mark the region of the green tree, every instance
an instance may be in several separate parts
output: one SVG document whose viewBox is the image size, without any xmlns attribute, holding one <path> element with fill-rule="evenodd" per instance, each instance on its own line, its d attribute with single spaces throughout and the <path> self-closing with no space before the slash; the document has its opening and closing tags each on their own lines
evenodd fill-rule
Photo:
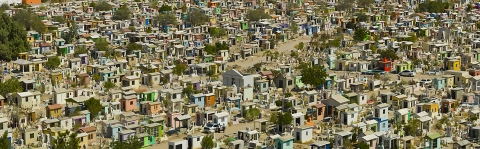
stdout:
<svg viewBox="0 0 480 149">
<path fill-rule="evenodd" d="M 417 40 L 417 36 L 416 33 L 412 32 L 408 34 L 409 36 L 407 39 L 406 37 L 406 41 L 414 42 L 414 44 Z"/>
<path fill-rule="evenodd" d="M 101 78 L 101 77 L 98 73 L 94 73 L 96 74 L 93 74 L 93 80 L 97 82 L 99 82 Z"/>
<path fill-rule="evenodd" d="M 303 42 L 299 42 L 297 45 L 296 44 L 294 48 L 298 50 L 302 50 L 304 47 L 304 43 Z"/>
<path fill-rule="evenodd" d="M 5 98 L 8 93 L 12 93 L 19 92 L 23 91 L 23 88 L 17 78 L 13 77 L 8 80 L 4 82 L 0 82 L 0 95 L 4 96 Z"/>
<path fill-rule="evenodd" d="M 64 39 L 67 44 L 73 44 L 76 38 L 77 40 L 78 36 L 78 28 L 75 22 L 75 20 L 74 22 L 73 20 L 69 22 L 70 26 L 67 33 L 63 36 Z M 75 51 L 76 53 L 76 50 Z"/>
<path fill-rule="evenodd" d="M 99 51 L 108 51 L 109 49 L 109 44 L 107 40 L 103 38 L 99 38 L 95 43 L 94 46 L 95 44 L 95 48 Z"/>
<path fill-rule="evenodd" d="M 45 63 L 45 67 L 48 69 L 53 70 L 57 68 L 58 68 L 58 67 L 60 64 L 60 58 L 59 60 L 58 56 L 56 56 L 48 58 L 47 62 Z"/>
<path fill-rule="evenodd" d="M 27 32 L 22 27 L 18 25 L 18 23 L 13 21 L 6 13 L 0 13 L 0 19 L 3 21 L 0 21 L 0 60 L 5 61 L 9 61 L 16 58 L 17 57 L 19 53 L 29 51 L 30 47 L 30 46 L 27 40 Z"/>
<path fill-rule="evenodd" d="M 438 13 L 442 13 L 447 9 L 449 8 L 450 4 L 445 2 L 445 3 L 441 1 L 426 1 L 428 2 L 420 3 L 418 6 L 415 11 L 416 12 L 421 12 Z"/>
<path fill-rule="evenodd" d="M 367 37 L 368 33 L 367 29 L 363 28 L 359 28 L 355 30 L 353 38 L 354 38 L 354 40 L 358 41 L 362 41 Z"/>
<path fill-rule="evenodd" d="M 367 22 L 368 18 L 369 20 L 369 15 L 368 17 L 365 13 L 358 13 L 356 14 L 357 18 L 357 21 L 360 22 Z"/>
<path fill-rule="evenodd" d="M 139 138 L 136 136 L 132 136 L 134 137 L 129 137 L 128 140 L 124 141 L 115 141 L 110 144 L 111 149 L 139 149 L 143 146 L 143 142 L 141 142 Z"/>
<path fill-rule="evenodd" d="M 269 122 L 274 123 L 272 124 L 276 124 L 277 123 L 277 119 L 278 119 L 277 113 L 273 113 L 273 111 L 270 115 Z"/>
<path fill-rule="evenodd" d="M 193 86 L 192 84 L 188 84 L 185 88 L 182 89 L 182 94 L 187 95 L 185 96 L 190 97 L 190 95 L 200 93 L 200 91 L 196 90 Z"/>
<path fill-rule="evenodd" d="M 416 119 L 413 119 L 409 121 L 407 125 L 404 126 L 404 130 L 406 134 L 405 135 L 417 136 L 416 135 L 416 133 L 420 126 L 420 122 L 421 124 L 420 120 Z"/>
<path fill-rule="evenodd" d="M 328 45 L 330 47 L 340 47 L 341 45 L 341 39 L 340 38 L 336 38 L 332 40 L 329 40 Z"/>
<path fill-rule="evenodd" d="M 132 54 L 133 51 L 137 50 L 141 50 L 143 49 L 142 45 L 132 42 L 130 42 L 127 46 L 127 53 Z"/>
<path fill-rule="evenodd" d="M 74 56 L 77 57 L 81 54 L 87 54 L 88 50 L 87 50 L 86 46 L 77 46 L 75 47 Z"/>
<path fill-rule="evenodd" d="M 164 13 L 168 13 L 172 11 L 172 7 L 168 5 L 164 4 L 159 8 L 159 10 L 157 11 Z"/>
<path fill-rule="evenodd" d="M 66 17 L 60 16 L 53 16 L 52 19 L 53 21 L 58 22 L 62 24 L 67 23 L 66 19 L 64 18 Z"/>
<path fill-rule="evenodd" d="M 0 5 L 0 12 L 4 12 L 6 10 L 10 10 L 10 6 L 6 3 L 2 3 L 4 4 Z"/>
<path fill-rule="evenodd" d="M 21 25 L 27 30 L 34 30 L 40 33 L 44 33 L 46 31 L 46 27 L 44 23 L 40 20 L 39 16 L 32 11 L 31 10 L 27 10 L 21 9 L 22 10 L 17 10 L 14 16 L 12 16 L 12 20 L 19 23 Z"/>
<path fill-rule="evenodd" d="M 111 82 L 112 81 L 107 81 L 106 83 L 105 81 L 104 87 L 107 92 L 111 89 L 115 87 L 116 86 L 115 83 Z"/>
<path fill-rule="evenodd" d="M 350 11 L 353 7 L 355 3 L 355 0 L 341 0 L 343 1 L 339 1 L 339 3 L 337 5 L 336 10 L 339 11 Z"/>
<path fill-rule="evenodd" d="M 66 132 L 59 132 L 59 133 L 57 137 L 52 139 L 52 143 L 51 144 L 53 149 L 78 149 L 82 148 L 80 145 L 80 138 L 77 138 L 77 133 L 71 133 L 71 132 L 67 130 Z"/>
<path fill-rule="evenodd" d="M 0 139 L 0 148 L 3 149 L 10 149 L 10 140 L 8 138 L 8 131 L 4 131 L 4 133 Z"/>
<path fill-rule="evenodd" d="M 355 23 L 353 21 L 349 21 L 346 25 L 346 29 L 356 29 L 357 28 Z"/>
<path fill-rule="evenodd" d="M 202 12 L 198 9 L 194 9 L 189 12 L 188 13 L 187 17 L 185 21 L 187 22 L 185 23 L 191 24 L 193 26 L 197 26 L 204 25 L 209 21 L 209 17 L 204 13 Z"/>
<path fill-rule="evenodd" d="M 182 13 L 186 13 L 188 8 L 187 7 L 185 4 L 182 6 Z"/>
<path fill-rule="evenodd" d="M 290 56 L 293 57 L 298 57 L 298 53 L 297 52 L 292 50 L 290 53 Z"/>
<path fill-rule="evenodd" d="M 378 51 L 380 55 L 378 56 L 381 58 L 386 58 L 390 60 L 398 60 L 399 58 L 399 57 L 395 52 L 394 50 L 390 49 L 385 49 L 387 50 L 382 50 Z"/>
<path fill-rule="evenodd" d="M 260 110 L 256 108 L 251 108 L 247 110 L 245 114 L 245 119 L 249 121 L 254 121 L 252 120 L 258 119 L 258 118 L 260 114 Z"/>
<path fill-rule="evenodd" d="M 215 146 L 215 144 L 213 140 L 213 136 L 211 135 L 207 135 L 204 137 L 203 138 L 201 142 L 201 145 L 202 149 L 213 149 Z"/>
<path fill-rule="evenodd" d="M 116 11 L 114 12 L 113 19 L 116 20 L 130 20 L 132 16 L 132 12 L 125 6 L 127 5 L 125 5 L 121 7 Z"/>
<path fill-rule="evenodd" d="M 151 27 L 147 27 L 145 32 L 148 33 L 152 33 L 152 28 Z"/>
<path fill-rule="evenodd" d="M 95 2 L 91 2 L 89 5 L 89 7 L 91 7 L 95 8 L 96 7 L 96 3 Z"/>
<path fill-rule="evenodd" d="M 165 13 L 161 13 L 156 16 L 155 16 L 153 20 L 155 25 L 159 25 L 160 27 L 164 28 L 168 25 L 170 24 L 175 25 L 177 24 L 177 17 L 174 15 L 170 13 L 164 14 Z"/>
<path fill-rule="evenodd" d="M 175 66 L 172 70 L 172 73 L 178 76 L 184 75 L 182 74 L 187 70 L 188 66 L 186 64 L 177 62 L 176 61 Z"/>
<path fill-rule="evenodd" d="M 276 114 L 277 120 L 276 119 L 275 124 L 285 129 L 285 128 L 287 128 L 282 126 L 287 126 L 292 124 L 293 118 L 290 112 L 282 113 L 283 112 L 279 112 Z M 282 132 L 284 131 L 286 130 L 282 130 Z"/>
<path fill-rule="evenodd" d="M 316 88 L 326 83 L 326 79 L 328 75 L 327 75 L 325 67 L 322 65 L 316 65 L 314 66 L 310 66 L 301 70 L 302 77 L 301 80 L 303 83 L 311 85 L 314 88 Z"/>
<path fill-rule="evenodd" d="M 250 21 L 258 21 L 262 19 L 270 19 L 271 17 L 271 16 L 267 14 L 263 8 L 258 8 L 260 9 L 250 10 L 248 11 L 245 17 Z"/>
<path fill-rule="evenodd" d="M 358 4 L 360 7 L 367 8 L 374 3 L 374 0 L 358 0 Z"/>
<path fill-rule="evenodd" d="M 298 24 L 294 21 L 291 21 L 289 28 L 291 32 L 292 31 L 295 35 L 296 33 L 297 35 L 299 28 Z"/>
<path fill-rule="evenodd" d="M 354 149 L 354 146 L 351 140 L 349 139 L 344 139 L 343 147 L 346 149 Z"/>
<path fill-rule="evenodd" d="M 96 118 L 100 112 L 103 108 L 103 107 L 100 102 L 100 100 L 96 99 L 92 97 L 92 98 L 89 99 L 84 102 L 84 106 L 85 105 L 87 110 L 90 112 L 91 118 L 92 119 Z"/>
<path fill-rule="evenodd" d="M 211 79 L 212 78 L 216 78 L 217 77 L 215 71 L 211 69 L 212 70 L 208 70 L 206 74 L 209 78 L 210 81 Z"/>
<path fill-rule="evenodd" d="M 112 4 L 111 6 L 108 2 L 104 1 L 99 2 L 98 4 L 94 4 L 94 9 L 97 11 L 108 11 L 112 10 Z"/>
</svg>

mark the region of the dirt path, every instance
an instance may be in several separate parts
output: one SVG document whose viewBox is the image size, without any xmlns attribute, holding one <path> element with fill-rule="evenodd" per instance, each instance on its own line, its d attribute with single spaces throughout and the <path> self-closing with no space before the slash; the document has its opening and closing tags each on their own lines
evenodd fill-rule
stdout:
<svg viewBox="0 0 480 149">
<path fill-rule="evenodd" d="M 252 122 L 248 123 L 242 123 L 234 125 L 227 127 L 224 133 L 215 133 L 215 138 L 218 139 L 225 137 L 223 136 L 225 135 L 230 135 L 234 133 L 238 133 L 239 130 L 245 130 L 248 126 L 252 131 L 254 128 L 254 123 Z M 188 135 L 182 134 L 178 135 L 173 135 L 169 136 L 169 140 L 168 141 L 164 141 L 159 144 L 156 144 L 149 147 L 149 148 L 156 149 L 167 149 L 168 147 L 168 142 L 171 141 L 175 140 L 182 139 Z M 197 135 L 204 134 L 201 132 L 195 132 L 195 133 L 191 135 Z M 222 140 L 216 140 L 219 141 L 224 141 Z"/>
<path fill-rule="evenodd" d="M 273 50 L 280 52 L 279 53 L 285 52 L 286 55 L 290 53 L 291 50 L 295 50 L 294 46 L 299 43 L 302 42 L 307 43 L 305 42 L 309 42 L 311 37 L 309 36 L 301 36 L 294 40 L 290 40 L 285 43 L 283 43 L 279 45 L 278 44 L 276 49 Z M 241 60 L 233 62 L 228 63 L 229 66 L 237 65 L 241 67 L 242 69 L 244 68 L 248 68 L 248 67 L 263 61 L 264 62 L 266 61 L 266 57 L 264 55 L 263 57 L 263 52 L 261 52 L 256 55 L 249 57 L 245 60 Z"/>
</svg>

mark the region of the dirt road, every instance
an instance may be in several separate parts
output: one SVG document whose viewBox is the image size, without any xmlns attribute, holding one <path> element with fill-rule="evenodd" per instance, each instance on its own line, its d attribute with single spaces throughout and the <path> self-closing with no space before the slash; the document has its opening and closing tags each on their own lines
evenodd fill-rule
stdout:
<svg viewBox="0 0 480 149">
<path fill-rule="evenodd" d="M 303 42 L 305 43 L 310 41 L 311 37 L 309 36 L 302 36 L 300 37 L 299 37 L 295 40 L 290 40 L 285 43 L 279 44 L 276 49 L 272 49 L 275 51 L 277 51 L 280 53 L 285 52 L 285 54 L 289 54 L 291 50 L 295 50 L 294 46 L 301 42 Z M 230 66 L 237 65 L 241 67 L 242 68 L 248 68 L 248 67 L 263 61 L 264 63 L 266 60 L 266 56 L 263 56 L 263 52 L 261 52 L 256 55 L 249 57 L 245 60 L 240 60 L 233 62 L 227 64 Z"/>
<path fill-rule="evenodd" d="M 219 139 L 225 136 L 226 135 L 230 135 L 234 133 L 238 133 L 239 130 L 245 130 L 247 127 L 251 129 L 249 130 L 253 130 L 254 128 L 254 123 L 252 122 L 250 123 L 241 123 L 227 127 L 224 133 L 215 133 L 215 135 L 214 135 L 216 139 Z M 188 135 L 185 134 L 184 134 L 177 135 L 173 135 L 169 136 L 169 141 L 165 141 L 160 143 L 161 144 L 156 144 L 149 147 L 149 148 L 156 149 L 167 149 L 168 147 L 168 142 L 172 140 L 182 139 Z M 191 135 L 198 135 L 203 134 L 205 133 L 199 132 L 195 132 L 195 133 Z M 223 140 L 219 140 L 217 141 L 221 141 Z"/>
</svg>

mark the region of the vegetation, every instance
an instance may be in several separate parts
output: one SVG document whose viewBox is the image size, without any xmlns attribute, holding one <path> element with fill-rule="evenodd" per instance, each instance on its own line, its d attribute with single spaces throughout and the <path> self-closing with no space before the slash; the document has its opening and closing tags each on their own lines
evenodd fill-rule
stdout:
<svg viewBox="0 0 480 149">
<path fill-rule="evenodd" d="M 30 48 L 30 46 L 27 40 L 27 34 L 26 32 L 18 23 L 13 21 L 6 13 L 1 13 L 0 15 L 0 19 L 2 20 L 0 23 L 0 32 L 3 34 L 0 34 L 0 60 L 5 61 L 9 61 L 16 58 L 17 57 L 19 53 L 28 51 Z"/>
<path fill-rule="evenodd" d="M 78 57 L 78 55 L 83 54 L 87 54 L 88 51 L 86 47 L 84 46 L 78 46 L 75 48 L 74 55 L 76 57 Z"/>
<path fill-rule="evenodd" d="M 399 59 L 399 57 L 395 52 L 395 51 L 391 49 L 388 49 L 384 50 L 380 50 L 377 52 L 381 55 L 378 57 L 383 58 L 387 58 L 389 60 L 395 60 Z"/>
<path fill-rule="evenodd" d="M 133 136 L 135 137 L 129 137 L 128 140 L 124 141 L 118 141 L 118 140 L 111 143 L 110 146 L 111 149 L 139 149 L 143 146 L 143 142 L 141 142 L 137 136 Z"/>
<path fill-rule="evenodd" d="M 306 68 L 301 69 L 301 72 L 302 76 L 301 81 L 306 84 L 308 84 L 315 88 L 320 86 L 326 83 L 327 74 L 326 72 L 326 68 L 322 65 L 317 65 L 313 66 L 310 66 Z"/>
<path fill-rule="evenodd" d="M 100 1 L 102 2 L 97 3 L 99 4 L 91 3 L 95 6 L 93 6 L 96 11 L 108 11 L 112 10 L 112 4 L 111 6 L 108 2 L 104 1 Z"/>
<path fill-rule="evenodd" d="M 94 81 L 99 82 L 101 80 L 101 76 L 97 73 L 93 74 L 93 77 L 92 77 Z"/>
<path fill-rule="evenodd" d="M 105 81 L 104 87 L 107 92 L 111 89 L 115 87 L 116 87 L 115 83 L 111 82 L 112 81 L 107 81 L 106 83 Z"/>
<path fill-rule="evenodd" d="M 3 12 L 6 10 L 10 10 L 10 6 L 6 3 L 2 3 L 4 4 L 0 5 L 0 11 Z"/>
<path fill-rule="evenodd" d="M 187 65 L 183 63 L 175 62 L 175 66 L 172 70 L 172 73 L 178 76 L 184 75 L 182 74 L 187 70 L 188 66 Z"/>
<path fill-rule="evenodd" d="M 66 34 L 65 33 L 63 37 L 64 39 L 66 44 L 73 44 L 74 42 L 78 37 L 78 28 L 75 22 L 74 21 L 70 21 L 70 25 L 69 30 Z M 77 50 L 76 48 L 75 53 Z"/>
<path fill-rule="evenodd" d="M 255 108 L 251 108 L 247 110 L 245 114 L 245 119 L 249 121 L 252 121 L 259 118 L 260 114 L 261 114 L 259 109 Z"/>
<path fill-rule="evenodd" d="M 299 42 L 298 44 L 293 47 L 298 50 L 303 50 L 304 46 L 304 43 L 303 42 Z"/>
<path fill-rule="evenodd" d="M 172 7 L 168 5 L 164 4 L 159 8 L 159 10 L 157 11 L 165 13 L 170 12 L 172 11 Z"/>
<path fill-rule="evenodd" d="M 367 8 L 374 3 L 374 0 L 358 0 L 357 3 L 360 7 Z"/>
<path fill-rule="evenodd" d="M 354 38 L 354 40 L 358 41 L 362 41 L 366 38 L 368 34 L 368 30 L 364 28 L 359 28 L 355 30 L 353 38 Z"/>
<path fill-rule="evenodd" d="M 266 13 L 265 14 L 265 10 L 260 8 L 261 9 L 249 10 L 247 13 L 245 17 L 250 21 L 258 21 L 262 19 L 268 19 L 272 17 Z"/>
<path fill-rule="evenodd" d="M 127 52 L 128 54 L 132 54 L 133 51 L 137 50 L 141 50 L 143 49 L 142 45 L 132 42 L 130 42 L 127 46 Z"/>
<path fill-rule="evenodd" d="M 84 106 L 85 105 L 87 110 L 90 112 L 91 118 L 92 119 L 96 118 L 100 112 L 103 108 L 103 107 L 100 102 L 100 100 L 96 99 L 92 97 L 92 98 L 89 99 L 84 102 Z"/>
<path fill-rule="evenodd" d="M 193 87 L 193 86 L 192 84 L 188 84 L 185 88 L 182 89 L 182 94 L 187 95 L 185 96 L 190 97 L 190 95 L 195 94 L 197 94 L 201 92 L 197 90 Z"/>
<path fill-rule="evenodd" d="M 168 25 L 170 24 L 175 25 L 177 24 L 177 17 L 174 15 L 170 13 L 162 13 L 154 17 L 154 24 L 158 25 L 164 28 Z"/>
<path fill-rule="evenodd" d="M 28 10 L 21 9 L 21 10 L 16 11 L 15 15 L 12 18 L 12 20 L 23 26 L 27 31 L 33 30 L 39 33 L 43 33 L 46 32 L 46 26 L 35 12 Z"/>
<path fill-rule="evenodd" d="M 404 126 L 404 130 L 406 134 L 405 135 L 417 136 L 416 135 L 417 130 L 419 130 L 419 129 L 421 121 L 417 119 L 413 119 L 409 121 L 407 125 Z"/>
<path fill-rule="evenodd" d="M 210 27 L 209 30 L 211 36 L 214 37 L 219 38 L 226 35 L 226 33 L 225 29 L 222 28 Z"/>
<path fill-rule="evenodd" d="M 369 15 L 368 17 L 365 13 L 358 13 L 356 14 L 357 18 L 357 21 L 360 22 L 367 22 L 368 18 L 369 20 Z"/>
<path fill-rule="evenodd" d="M 220 50 L 229 50 L 229 48 L 226 42 L 219 43 L 221 42 L 216 42 L 215 45 L 213 45 L 209 44 L 205 45 L 205 52 L 207 52 L 207 54 L 213 55 L 217 55 Z"/>
<path fill-rule="evenodd" d="M 215 146 L 215 144 L 213 140 L 213 136 L 212 135 L 208 135 L 204 137 L 203 138 L 201 142 L 202 149 L 213 149 Z"/>
<path fill-rule="evenodd" d="M 80 138 L 77 138 L 77 133 L 71 133 L 71 132 L 67 130 L 66 132 L 59 132 L 57 137 L 53 139 L 51 144 L 53 149 L 78 149 L 82 148 L 80 145 Z"/>
<path fill-rule="evenodd" d="M 355 0 L 341 0 L 343 1 L 339 1 L 339 3 L 337 5 L 336 10 L 341 11 L 348 11 L 352 9 L 355 3 Z"/>
<path fill-rule="evenodd" d="M 185 21 L 187 23 L 193 26 L 198 26 L 203 25 L 209 21 L 209 17 L 204 13 L 202 12 L 198 9 L 193 9 L 192 11 L 188 12 L 188 15 Z"/>
<path fill-rule="evenodd" d="M 95 44 L 95 48 L 99 51 L 108 51 L 109 49 L 109 44 L 107 40 L 103 38 L 99 38 L 95 43 L 94 46 Z"/>
<path fill-rule="evenodd" d="M 416 12 L 421 12 L 438 13 L 442 13 L 446 10 L 444 9 L 448 9 L 450 5 L 449 3 L 445 3 L 441 1 L 427 1 L 423 3 L 421 3 L 419 4 L 415 11 Z"/>
<path fill-rule="evenodd" d="M 293 21 L 291 21 L 289 28 L 294 34 L 297 34 L 299 29 L 299 27 L 297 23 Z"/>
<path fill-rule="evenodd" d="M 62 24 L 67 23 L 66 19 L 64 18 L 66 17 L 60 16 L 53 16 L 52 19 L 53 21 L 58 22 Z"/>
<path fill-rule="evenodd" d="M 285 113 L 279 112 L 278 112 L 277 116 L 277 120 L 275 124 L 282 126 L 292 125 L 290 124 L 293 122 L 293 118 L 291 113 L 289 112 L 291 111 L 289 111 Z"/>
<path fill-rule="evenodd" d="M 115 12 L 113 16 L 113 19 L 116 20 L 129 20 L 132 16 L 132 12 L 129 10 L 128 9 L 126 6 L 127 5 L 125 5 L 121 7 L 116 11 Z"/>
<path fill-rule="evenodd" d="M 60 58 L 59 60 L 58 56 L 53 56 L 55 57 L 48 58 L 48 60 L 45 64 L 45 67 L 48 69 L 53 70 L 57 68 L 58 68 L 58 67 L 60 64 Z"/>
</svg>

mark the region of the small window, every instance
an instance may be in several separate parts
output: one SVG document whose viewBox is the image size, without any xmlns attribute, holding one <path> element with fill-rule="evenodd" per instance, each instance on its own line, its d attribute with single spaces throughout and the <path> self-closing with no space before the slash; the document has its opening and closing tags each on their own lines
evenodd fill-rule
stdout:
<svg viewBox="0 0 480 149">
<path fill-rule="evenodd" d="M 384 108 L 383 110 L 383 114 L 386 114 L 386 110 Z"/>
<path fill-rule="evenodd" d="M 308 135 L 308 131 L 306 131 L 306 135 Z"/>
<path fill-rule="evenodd" d="M 34 138 L 34 133 L 31 133 L 30 135 L 30 139 Z"/>
<path fill-rule="evenodd" d="M 25 98 L 26 102 L 28 102 L 28 97 Z"/>
<path fill-rule="evenodd" d="M 354 114 L 351 114 L 351 118 L 354 118 Z"/>
<path fill-rule="evenodd" d="M 130 105 L 133 105 L 133 101 L 130 101 Z"/>
<path fill-rule="evenodd" d="M 200 141 L 200 138 L 198 136 L 197 141 Z"/>
</svg>

